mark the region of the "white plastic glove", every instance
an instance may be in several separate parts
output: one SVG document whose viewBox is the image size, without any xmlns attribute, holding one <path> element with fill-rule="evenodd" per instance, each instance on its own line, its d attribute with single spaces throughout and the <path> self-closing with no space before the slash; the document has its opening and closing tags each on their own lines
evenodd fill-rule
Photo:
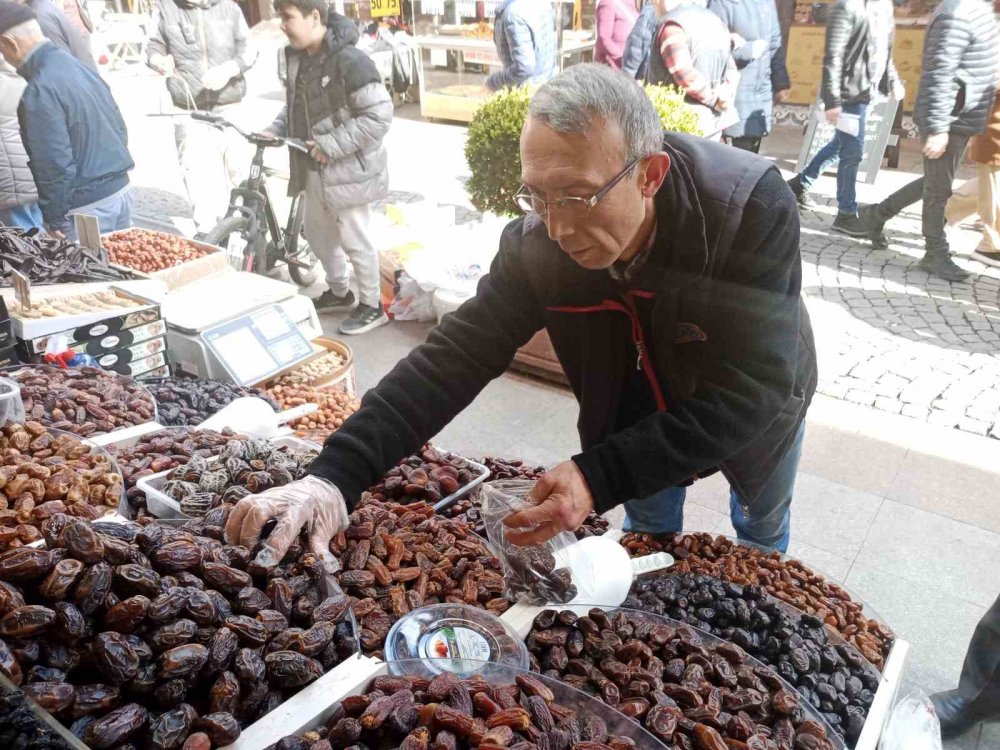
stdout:
<svg viewBox="0 0 1000 750">
<path fill-rule="evenodd" d="M 204 87 L 212 91 L 218 91 L 224 88 L 229 82 L 233 78 L 239 75 L 240 71 L 237 61 L 227 61 L 227 62 L 209 69 L 203 76 L 201 81 Z"/>
<path fill-rule="evenodd" d="M 328 548 L 331 538 L 348 526 L 348 512 L 342 493 L 329 481 L 313 476 L 307 477 L 240 500 L 231 511 L 225 529 L 225 538 L 228 543 L 253 549 L 260 539 L 262 529 L 272 519 L 277 519 L 277 523 L 254 562 L 265 567 L 270 567 L 280 562 L 300 531 L 304 528 L 308 533 L 310 550 L 328 562 L 334 559 Z"/>
<path fill-rule="evenodd" d="M 758 39 L 751 42 L 751 56 L 754 61 L 758 59 L 768 50 L 768 41 L 763 39 Z"/>
<path fill-rule="evenodd" d="M 170 55 L 155 54 L 150 56 L 149 65 L 155 70 L 165 76 L 171 76 L 175 70 L 174 58 Z"/>
</svg>

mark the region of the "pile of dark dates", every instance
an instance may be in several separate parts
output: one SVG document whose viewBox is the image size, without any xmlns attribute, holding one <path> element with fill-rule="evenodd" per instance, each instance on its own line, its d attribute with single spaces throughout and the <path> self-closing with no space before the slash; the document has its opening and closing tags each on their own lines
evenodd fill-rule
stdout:
<svg viewBox="0 0 1000 750">
<path fill-rule="evenodd" d="M 517 479 L 536 481 L 546 473 L 547 469 L 543 466 L 532 467 L 517 459 L 508 459 L 497 457 L 487 456 L 481 461 L 490 471 L 490 481 Z"/>
<path fill-rule="evenodd" d="M 122 491 L 122 478 L 109 458 L 71 434 L 54 432 L 35 421 L 23 423 L 7 423 L 0 430 L 0 551 L 39 541 L 42 537 L 39 528 L 46 519 L 62 513 L 89 519 L 96 519 L 115 512 L 120 502 Z"/>
<path fill-rule="evenodd" d="M 894 640 L 894 634 L 882 623 L 865 616 L 862 604 L 853 600 L 844 589 L 797 560 L 784 558 L 777 552 L 741 544 L 726 537 L 703 533 L 672 535 L 664 539 L 654 539 L 648 535 L 629 533 L 622 536 L 621 543 L 633 558 L 665 550 L 678 560 L 668 571 L 672 573 L 695 573 L 708 575 L 743 585 L 760 584 L 771 595 L 802 611 L 817 617 L 855 646 L 869 662 L 881 670 Z"/>
<path fill-rule="evenodd" d="M 379 483 L 368 490 L 371 500 L 379 502 L 413 503 L 422 501 L 432 505 L 455 492 L 461 487 L 470 483 L 476 476 L 475 470 L 467 460 L 459 456 L 438 450 L 428 444 L 422 451 L 403 460 L 388 472 Z"/>
<path fill-rule="evenodd" d="M 341 565 L 338 581 L 344 592 L 351 596 L 353 609 L 361 627 L 360 638 L 365 653 L 381 657 L 386 635 L 395 621 L 412 610 L 438 603 L 460 603 L 481 607 L 499 616 L 511 603 L 504 597 L 505 585 L 499 561 L 467 525 L 438 516 L 426 502 L 404 505 L 366 501 L 351 514 L 349 527 L 331 540 L 330 549 Z"/>
<path fill-rule="evenodd" d="M 216 461 L 200 456 L 193 457 L 187 463 L 172 470 L 163 489 L 164 494 L 178 502 L 181 512 L 188 517 L 201 518 L 209 511 L 223 505 L 231 505 L 248 496 L 302 478 L 319 452 L 312 449 L 294 450 L 288 446 L 280 446 L 263 439 L 228 440 L 220 450 Z"/>
<path fill-rule="evenodd" d="M 527 674 L 516 675 L 514 683 L 492 683 L 480 678 L 460 679 L 447 671 L 432 679 L 410 676 L 377 676 L 364 694 L 346 698 L 334 707 L 333 716 L 318 730 L 282 739 L 267 750 L 503 750 L 536 750 L 543 747 L 552 750 L 635 750 L 639 745 L 631 738 L 611 734 L 605 721 L 598 716 L 560 704 L 547 684 L 536 676 Z"/>
<path fill-rule="evenodd" d="M 509 594 L 516 599 L 530 604 L 541 605 L 552 603 L 567 603 L 576 597 L 578 592 L 569 567 L 559 567 L 552 552 L 546 545 L 530 546 L 520 546 L 508 545 L 504 552 L 508 570 L 506 578 Z"/>
<path fill-rule="evenodd" d="M 535 670 L 595 696 L 644 725 L 646 729 L 678 750 L 764 750 L 768 748 L 826 750 L 835 748 L 822 724 L 807 718 L 798 694 L 772 671 L 747 656 L 746 651 L 731 643 L 710 643 L 698 631 L 649 616 L 621 611 L 607 613 L 597 608 L 579 618 L 573 611 L 544 610 L 537 615 L 526 641 Z"/>
<path fill-rule="evenodd" d="M 276 411 L 280 411 L 278 404 L 270 395 L 261 390 L 242 387 L 230 382 L 211 379 L 170 377 L 146 381 L 146 385 L 156 400 L 158 408 L 158 422 L 166 426 L 191 426 L 200 424 L 205 420 L 236 399 L 248 396 L 262 398 Z"/>
<path fill-rule="evenodd" d="M 193 732 L 205 735 L 204 748 L 231 744 L 245 728 L 355 651 L 352 627 L 343 620 L 350 603 L 332 584 L 329 567 L 297 541 L 280 564 L 269 570 L 252 564 L 254 551 L 220 542 L 228 509 L 220 508 L 211 517 L 181 528 L 158 524 L 88 522 L 62 515 L 53 516 L 43 527 L 47 548 L 21 548 L 0 555 L 0 671 L 92 748 L 179 749 Z"/>
<path fill-rule="evenodd" d="M 143 387 L 131 378 L 92 367 L 60 369 L 49 367 L 27 367 L 0 374 L 13 379 L 20 385 L 26 418 L 54 428 L 83 436 L 93 436 L 152 421 L 155 415 L 155 404 Z"/>
<path fill-rule="evenodd" d="M 24 693 L 18 690 L 4 691 L 0 688 L 0 745 L 7 750 L 70 750 L 71 745 L 42 720 L 25 698 Z"/>
<path fill-rule="evenodd" d="M 879 672 L 851 645 L 833 643 L 822 621 L 810 615 L 797 613 L 766 594 L 762 587 L 755 585 L 744 587 L 707 576 L 685 574 L 647 576 L 637 579 L 623 606 L 670 617 L 734 643 L 775 670 L 785 680 L 795 686 L 804 699 L 817 709 L 832 728 L 843 735 L 851 746 L 858 739 L 880 681 Z"/>
</svg>

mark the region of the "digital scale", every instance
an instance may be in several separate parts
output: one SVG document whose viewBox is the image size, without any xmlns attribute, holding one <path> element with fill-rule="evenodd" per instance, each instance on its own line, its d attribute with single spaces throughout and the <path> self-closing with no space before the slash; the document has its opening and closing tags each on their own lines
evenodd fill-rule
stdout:
<svg viewBox="0 0 1000 750">
<path fill-rule="evenodd" d="M 172 361 L 180 372 L 200 377 L 232 381 L 247 386 L 263 382 L 293 367 L 320 350 L 310 342 L 323 334 L 312 300 L 298 293 L 298 286 L 250 273 L 233 272 L 213 276 L 172 291 L 161 304 L 162 315 L 168 324 L 167 338 Z"/>
</svg>

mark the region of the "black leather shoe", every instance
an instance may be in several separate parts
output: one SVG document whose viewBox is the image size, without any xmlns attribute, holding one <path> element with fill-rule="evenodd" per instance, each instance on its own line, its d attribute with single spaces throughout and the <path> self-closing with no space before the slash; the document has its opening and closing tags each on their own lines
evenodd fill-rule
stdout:
<svg viewBox="0 0 1000 750">
<path fill-rule="evenodd" d="M 884 223 L 878 219 L 877 206 L 873 205 L 860 205 L 858 217 L 867 230 L 868 237 L 875 249 L 888 249 L 888 240 L 884 232 Z"/>
<path fill-rule="evenodd" d="M 809 194 L 808 189 L 802 185 L 800 176 L 797 175 L 786 182 L 796 198 L 797 203 L 800 209 L 807 210 L 814 210 L 816 207 L 816 203 Z"/>
<path fill-rule="evenodd" d="M 964 734 L 981 722 L 985 717 L 979 713 L 960 695 L 958 690 L 952 690 L 933 694 L 930 697 L 940 722 L 942 739 L 951 739 Z"/>
</svg>

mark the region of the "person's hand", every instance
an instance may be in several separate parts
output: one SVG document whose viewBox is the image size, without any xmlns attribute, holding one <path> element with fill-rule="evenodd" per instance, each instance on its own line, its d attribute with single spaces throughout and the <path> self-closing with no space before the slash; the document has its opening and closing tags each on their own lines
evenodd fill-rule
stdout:
<svg viewBox="0 0 1000 750">
<path fill-rule="evenodd" d="M 839 107 L 834 107 L 825 111 L 825 116 L 828 122 L 832 124 L 836 125 L 838 119 L 842 112 L 842 108 L 838 106 Z"/>
<path fill-rule="evenodd" d="M 784 103 L 788 101 L 790 93 L 790 89 L 785 89 L 774 92 L 773 99 L 775 103 Z"/>
<path fill-rule="evenodd" d="M 891 92 L 893 97 L 897 102 L 901 103 L 904 101 L 906 94 L 906 90 L 904 85 L 901 82 L 894 85 Z"/>
<path fill-rule="evenodd" d="M 325 165 L 330 162 L 330 158 L 319 146 L 315 141 L 307 141 L 306 145 L 309 149 L 309 153 L 310 157 L 320 164 Z"/>
<path fill-rule="evenodd" d="M 513 545 L 528 546 L 541 544 L 563 531 L 574 531 L 581 526 L 586 517 L 594 508 L 594 500 L 583 474 L 573 461 L 565 461 L 546 473 L 537 481 L 527 499 L 534 507 L 514 512 L 503 519 L 506 537 Z"/>
<path fill-rule="evenodd" d="M 269 568 L 279 563 L 301 530 L 306 529 L 310 550 L 328 562 L 333 560 L 329 548 L 331 538 L 348 526 L 348 511 L 342 494 L 332 483 L 314 476 L 307 477 L 242 499 L 231 509 L 225 529 L 225 539 L 230 544 L 241 545 L 253 550 L 260 539 L 261 531 L 270 520 L 276 519 L 277 523 L 253 562 Z"/>
<path fill-rule="evenodd" d="M 923 154 L 926 158 L 933 159 L 940 158 L 945 152 L 948 146 L 949 140 L 949 132 L 944 132 L 930 135 L 925 139 L 923 149 Z"/>
<path fill-rule="evenodd" d="M 768 50 L 768 41 L 763 39 L 753 40 L 751 44 L 751 57 L 754 61 L 758 59 Z"/>
<path fill-rule="evenodd" d="M 164 76 L 172 76 L 175 70 L 175 64 L 172 55 L 163 55 L 155 54 L 150 57 L 149 62 L 152 68 Z"/>
<path fill-rule="evenodd" d="M 260 131 L 256 131 L 255 134 L 258 137 L 268 139 L 277 139 L 279 136 L 273 132 L 268 130 L 262 130 Z"/>
<path fill-rule="evenodd" d="M 225 87 L 233 77 L 239 74 L 239 66 L 233 61 L 227 61 L 227 62 L 209 69 L 204 75 L 201 80 L 204 87 L 212 91 L 219 91 Z"/>
<path fill-rule="evenodd" d="M 730 37 L 733 51 L 742 47 L 747 43 L 745 38 L 743 38 L 739 33 L 731 32 Z"/>
<path fill-rule="evenodd" d="M 66 235 L 63 231 L 56 229 L 48 229 L 47 232 L 49 235 L 55 237 L 59 239 L 65 239 Z"/>
</svg>

